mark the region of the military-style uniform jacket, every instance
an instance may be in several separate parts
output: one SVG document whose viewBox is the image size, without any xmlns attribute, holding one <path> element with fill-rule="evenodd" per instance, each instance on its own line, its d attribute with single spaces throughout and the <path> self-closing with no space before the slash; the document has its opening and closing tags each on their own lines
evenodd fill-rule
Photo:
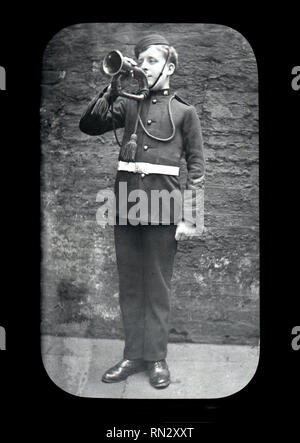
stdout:
<svg viewBox="0 0 300 443">
<path fill-rule="evenodd" d="M 149 96 L 141 103 L 140 114 L 141 121 L 137 128 L 137 147 L 135 162 L 142 162 L 159 165 L 175 166 L 179 167 L 181 158 L 185 156 L 188 174 L 187 181 L 187 189 L 203 189 L 204 185 L 205 162 L 204 158 L 202 136 L 200 122 L 195 108 L 182 100 L 177 94 L 172 94 L 169 89 L 150 92 Z M 113 116 L 111 111 L 109 95 L 105 87 L 89 104 L 80 121 L 79 128 L 85 133 L 91 135 L 99 135 L 113 129 L 112 117 L 116 128 L 125 127 L 122 144 L 126 144 L 134 130 L 138 109 L 138 104 L 136 100 L 119 97 L 113 102 Z M 125 171 L 118 171 L 115 184 L 115 191 L 118 202 L 119 194 L 119 182 L 127 182 L 128 195 L 132 190 L 145 190 L 150 204 L 151 198 L 150 194 L 152 190 L 161 191 L 165 190 L 171 192 L 176 189 L 180 190 L 179 176 L 170 175 L 133 173 Z M 151 222 L 149 213 L 145 222 L 156 224 L 162 222 L 160 212 L 156 214 L 151 213 Z M 170 223 L 178 223 L 174 217 L 175 211 L 171 206 Z M 161 141 L 161 139 L 169 139 L 169 141 Z"/>
</svg>

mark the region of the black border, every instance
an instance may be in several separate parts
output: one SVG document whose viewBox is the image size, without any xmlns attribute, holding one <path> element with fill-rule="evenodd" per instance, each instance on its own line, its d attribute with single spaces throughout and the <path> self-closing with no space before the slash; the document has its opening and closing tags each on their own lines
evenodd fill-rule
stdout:
<svg viewBox="0 0 300 443">
<path fill-rule="evenodd" d="M 40 245 L 39 155 L 40 151 L 39 132 L 40 72 L 44 47 L 57 31 L 73 24 L 87 22 L 157 22 L 153 8 L 151 14 L 137 19 L 132 14 L 93 12 L 76 14 L 70 10 L 65 15 L 49 5 L 40 13 L 15 16 L 4 14 L 1 18 L 1 34 L 0 65 L 5 67 L 7 75 L 7 91 L 0 91 L 1 114 L 2 190 L 2 230 L 5 249 L 5 259 L 0 307 L 0 325 L 6 328 L 7 350 L 0 353 L 1 389 L 6 410 L 15 415 L 16 424 L 26 420 L 29 414 L 34 429 L 35 416 L 40 412 L 50 435 L 50 424 L 68 424 L 70 434 L 83 432 L 85 439 L 92 427 L 102 441 L 106 429 L 113 426 L 138 428 L 150 425 L 195 426 L 194 438 L 198 440 L 208 428 L 209 432 L 221 430 L 224 435 L 237 430 L 239 425 L 244 426 L 244 432 L 257 431 L 262 425 L 273 431 L 283 425 L 287 433 L 296 425 L 298 417 L 291 400 L 299 401 L 299 353 L 291 348 L 292 327 L 300 324 L 298 303 L 297 262 L 291 254 L 297 250 L 297 191 L 299 143 L 297 136 L 300 92 L 291 89 L 291 68 L 300 64 L 299 59 L 297 21 L 293 22 L 292 14 L 287 18 L 280 13 L 277 20 L 259 15 L 250 18 L 248 23 L 242 18 L 236 20 L 219 16 L 181 13 L 180 20 L 172 18 L 170 11 L 166 14 L 160 13 L 160 22 L 179 22 L 214 23 L 231 27 L 242 34 L 249 42 L 257 59 L 259 79 L 260 161 L 260 282 L 261 354 L 257 372 L 247 387 L 238 393 L 222 399 L 210 400 L 125 400 L 87 399 L 73 396 L 56 387 L 47 376 L 40 358 L 39 275 Z M 28 410 L 29 401 L 33 409 Z"/>
</svg>

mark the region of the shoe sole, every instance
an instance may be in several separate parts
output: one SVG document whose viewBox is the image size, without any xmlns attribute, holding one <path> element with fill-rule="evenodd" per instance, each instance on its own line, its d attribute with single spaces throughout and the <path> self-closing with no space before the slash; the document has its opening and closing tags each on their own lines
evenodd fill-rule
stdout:
<svg viewBox="0 0 300 443">
<path fill-rule="evenodd" d="M 118 383 L 124 381 L 129 377 L 132 375 L 139 373 L 144 372 L 147 370 L 145 369 L 141 369 L 139 370 L 138 370 L 129 374 L 124 378 L 116 380 L 111 379 L 107 379 L 103 377 L 101 378 L 102 382 L 107 383 Z"/>
<path fill-rule="evenodd" d="M 118 383 L 126 380 L 128 378 L 126 377 L 127 378 L 116 380 L 111 380 L 103 379 L 102 377 L 101 381 L 105 383 L 112 383 L 110 384 L 114 383 Z"/>
<path fill-rule="evenodd" d="M 166 383 L 159 384 L 157 385 L 150 383 L 152 387 L 157 388 L 155 389 L 160 389 L 167 388 L 170 384 L 170 382 L 166 382 Z"/>
</svg>

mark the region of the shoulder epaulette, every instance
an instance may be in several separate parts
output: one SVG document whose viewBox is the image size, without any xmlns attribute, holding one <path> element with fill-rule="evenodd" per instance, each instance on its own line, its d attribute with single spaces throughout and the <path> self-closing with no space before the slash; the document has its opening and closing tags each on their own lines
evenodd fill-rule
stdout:
<svg viewBox="0 0 300 443">
<path fill-rule="evenodd" d="M 174 95 L 177 100 L 182 103 L 186 105 L 191 106 L 191 104 L 182 99 L 176 92 Z"/>
</svg>

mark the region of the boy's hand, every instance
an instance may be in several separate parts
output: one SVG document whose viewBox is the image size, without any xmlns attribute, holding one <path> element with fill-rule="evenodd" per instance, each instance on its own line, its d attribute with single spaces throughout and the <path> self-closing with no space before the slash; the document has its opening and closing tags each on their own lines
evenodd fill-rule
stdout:
<svg viewBox="0 0 300 443">
<path fill-rule="evenodd" d="M 116 80 L 116 77 L 112 79 L 111 83 L 109 84 L 107 89 L 106 92 L 106 96 L 109 100 L 109 98 L 115 99 L 118 95 L 116 87 L 116 83 L 117 81 L 122 82 L 120 81 L 125 80 L 131 75 L 129 71 L 127 72 L 122 71 L 121 73 L 117 74 L 118 80 Z M 133 67 L 136 66 L 137 66 L 137 62 L 131 58 L 127 57 L 124 57 L 124 61 L 126 61 L 132 65 Z M 114 84 L 112 88 L 112 86 L 113 82 Z"/>
<path fill-rule="evenodd" d="M 195 226 L 187 222 L 183 221 L 182 221 L 178 223 L 175 235 L 175 238 L 177 241 L 186 240 L 193 238 L 201 238 L 204 232 L 204 226 Z"/>
<path fill-rule="evenodd" d="M 134 59 L 124 56 L 124 60 L 130 63 L 131 65 L 136 66 L 137 64 L 137 63 Z"/>
</svg>

